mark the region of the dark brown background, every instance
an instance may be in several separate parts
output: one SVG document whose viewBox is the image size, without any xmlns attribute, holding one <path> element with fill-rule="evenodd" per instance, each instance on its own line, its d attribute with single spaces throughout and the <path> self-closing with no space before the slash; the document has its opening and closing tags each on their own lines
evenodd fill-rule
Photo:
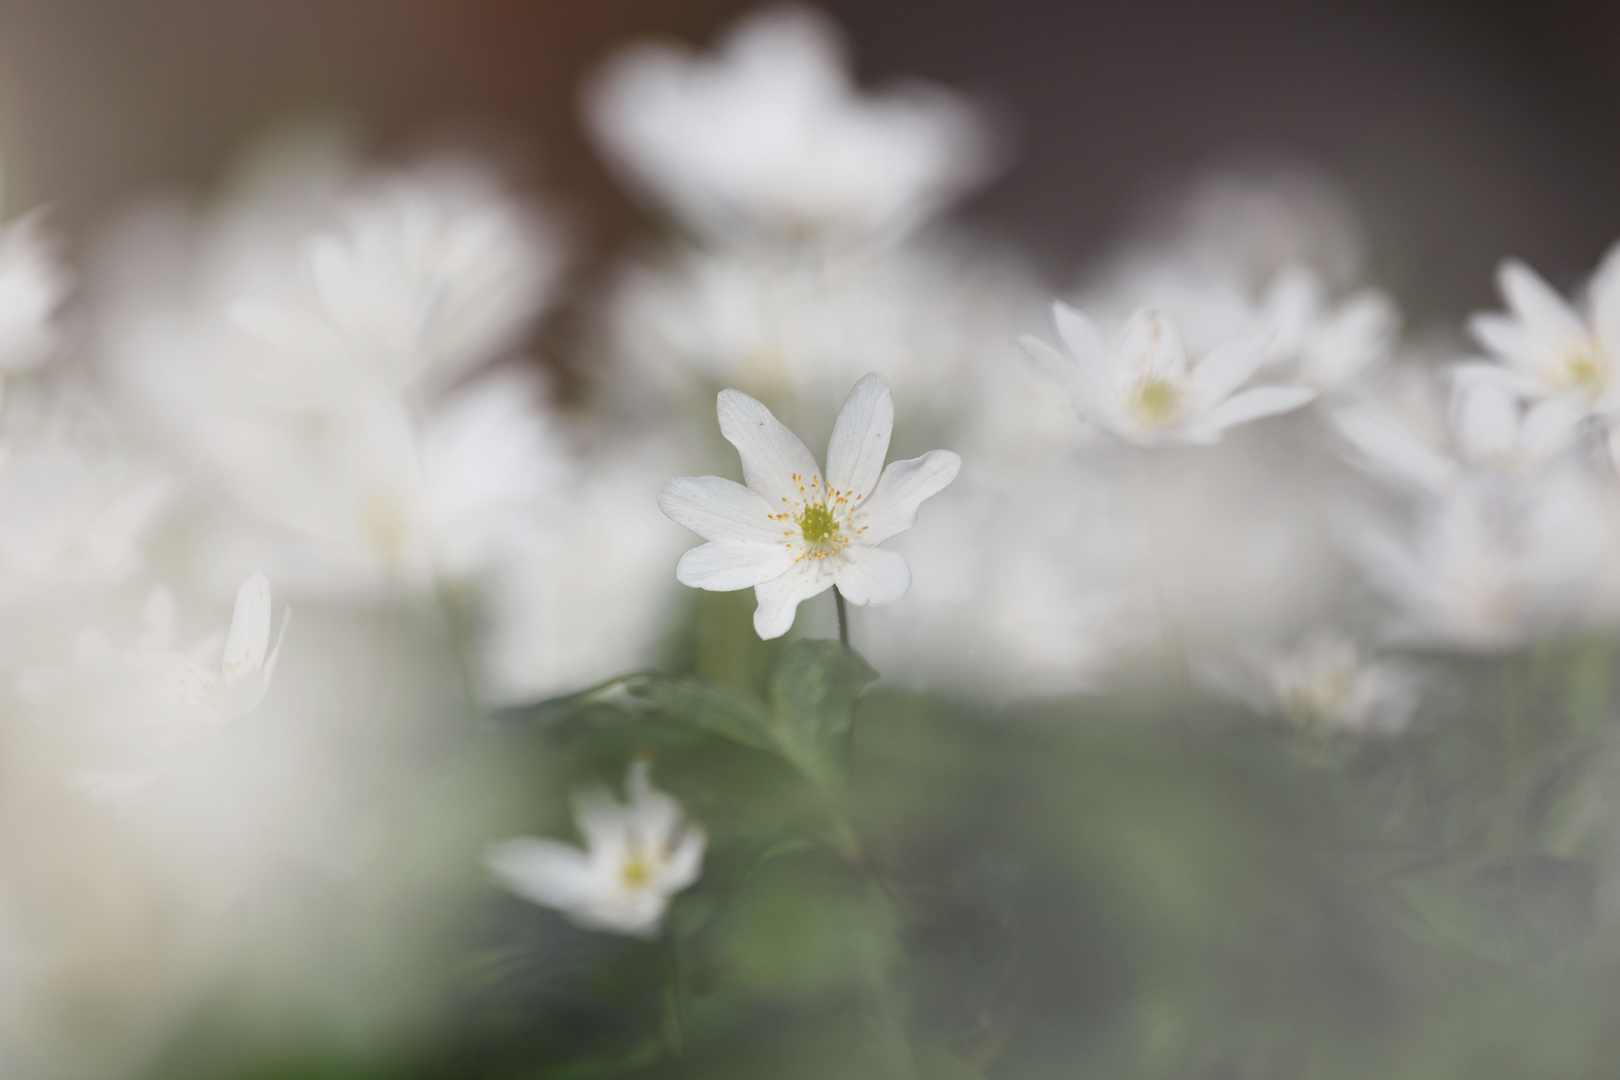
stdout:
<svg viewBox="0 0 1620 1080">
<path fill-rule="evenodd" d="M 1057 275 L 1111 237 L 1148 190 L 1230 150 L 1292 153 L 1336 171 L 1359 201 L 1371 225 L 1377 271 L 1417 313 L 1459 314 L 1491 298 L 1490 268 L 1507 251 L 1523 255 L 1562 283 L 1580 276 L 1620 230 L 1620 8 L 1597 0 L 1469 4 L 1454 0 L 1277 0 L 1062 2 L 1055 0 L 830 0 L 854 36 L 863 78 L 913 73 L 964 86 L 999 105 L 1019 149 L 1014 169 L 969 208 L 975 221 L 1020 239 Z M 117 199 L 164 183 L 204 183 L 235 144 L 270 121 L 298 111 L 340 111 L 359 119 L 383 149 L 432 132 L 478 133 L 531 164 L 530 178 L 570 206 L 589 250 L 605 255 L 634 219 L 589 155 L 573 118 L 576 82 L 618 40 L 654 32 L 701 40 L 749 4 L 723 0 L 0 0 L 0 131 L 13 207 L 48 199 L 65 226 L 79 230 Z"/>
</svg>

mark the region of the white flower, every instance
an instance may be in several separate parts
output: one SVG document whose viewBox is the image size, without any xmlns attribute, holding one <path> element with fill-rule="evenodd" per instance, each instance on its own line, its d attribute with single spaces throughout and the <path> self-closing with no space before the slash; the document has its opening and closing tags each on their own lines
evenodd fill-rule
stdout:
<svg viewBox="0 0 1620 1080">
<path fill-rule="evenodd" d="M 47 358 L 57 344 L 58 333 L 52 319 L 71 285 L 71 278 L 61 264 L 54 243 L 44 234 L 37 211 L 0 228 L 0 374 L 35 368 Z"/>
<path fill-rule="evenodd" d="M 617 55 L 586 89 L 585 110 L 590 127 L 609 158 L 633 184 L 694 229 L 726 236 L 758 234 L 801 240 L 810 235 L 862 239 L 908 231 L 989 173 L 986 130 L 975 111 L 945 91 L 914 83 L 880 96 L 860 96 L 852 89 L 839 33 L 823 16 L 806 8 L 776 7 L 743 19 L 726 37 L 712 60 L 675 47 L 643 44 Z"/>
<path fill-rule="evenodd" d="M 1383 529 L 1361 527 L 1350 535 L 1350 547 L 1372 584 L 1398 606 L 1401 616 L 1392 633 L 1396 639 L 1482 652 L 1515 648 L 1535 634 L 1570 630 L 1595 613 L 1604 555 L 1613 541 L 1613 522 L 1602 513 L 1602 495 L 1576 470 L 1564 470 L 1514 483 L 1491 476 L 1468 476 L 1448 488 L 1422 519 L 1414 543 L 1405 543 Z"/>
<path fill-rule="evenodd" d="M 825 476 L 806 447 L 757 400 L 729 388 L 718 395 L 718 414 L 722 435 L 739 450 L 746 486 L 714 476 L 670 480 L 659 493 L 659 506 L 668 517 L 711 541 L 684 554 L 677 568 L 677 579 L 690 586 L 721 591 L 755 587 L 758 604 L 753 623 L 762 639 L 778 638 L 791 627 L 798 603 L 834 586 L 853 605 L 898 601 L 910 586 L 911 570 L 902 556 L 876 546 L 913 526 L 921 502 L 946 487 L 958 474 L 960 458 L 943 449 L 884 467 L 895 415 L 888 382 L 872 372 L 858 382 L 838 414 L 829 443 Z"/>
<path fill-rule="evenodd" d="M 497 560 L 480 580 L 479 689 L 485 700 L 499 704 L 531 702 L 574 690 L 653 662 L 674 606 L 668 568 L 685 547 L 687 534 L 660 515 L 654 500 L 675 449 L 662 439 L 631 441 L 623 431 L 614 431 L 612 451 L 593 453 L 578 460 L 578 482 L 555 496 L 556 509 L 549 527 L 537 533 L 529 544 Z"/>
<path fill-rule="evenodd" d="M 1428 438 L 1374 406 L 1347 407 L 1334 415 L 1334 424 L 1358 455 L 1357 462 L 1375 473 L 1434 494 L 1446 492 L 1468 469 L 1510 476 L 1535 473 L 1570 448 L 1577 435 L 1585 407 L 1570 394 L 1525 406 L 1511 389 L 1494 380 L 1472 377 L 1468 369 L 1460 369 L 1453 391 L 1449 419 L 1449 447 L 1434 445 Z"/>
<path fill-rule="evenodd" d="M 1056 302 L 1053 317 L 1064 352 L 1028 334 L 1019 339 L 1025 350 L 1055 379 L 1081 418 L 1120 438 L 1143 445 L 1215 443 L 1232 426 L 1297 408 L 1314 399 L 1316 391 L 1303 387 L 1266 386 L 1235 393 L 1265 360 L 1265 340 L 1239 339 L 1216 347 L 1192 362 L 1168 319 L 1155 309 L 1143 309 L 1129 322 L 1117 347 L 1109 349 L 1096 325 L 1082 313 Z"/>
<path fill-rule="evenodd" d="M 1319 275 L 1304 265 L 1285 266 L 1272 280 L 1261 301 L 1258 322 L 1274 333 L 1267 354 L 1268 362 L 1290 366 L 1292 379 L 1324 391 L 1340 390 L 1388 358 L 1399 323 L 1399 311 L 1386 295 L 1370 288 L 1355 292 L 1336 305 L 1329 302 L 1326 286 Z"/>
<path fill-rule="evenodd" d="M 308 237 L 303 243 L 314 303 L 304 306 L 265 305 L 248 296 L 232 308 L 235 319 L 275 343 L 278 368 L 303 369 L 303 378 L 344 386 L 343 369 L 355 367 L 406 386 L 440 384 L 501 354 L 543 306 L 561 263 L 551 229 L 530 209 L 503 192 L 495 178 L 468 162 L 448 162 L 364 178 L 337 212 L 343 225 Z M 274 372 L 284 384 L 290 371 Z"/>
<path fill-rule="evenodd" d="M 1470 328 L 1481 343 L 1504 367 L 1482 369 L 1485 373 L 1498 375 L 1522 393 L 1539 398 L 1576 394 L 1595 412 L 1609 415 L 1620 408 L 1620 380 L 1616 379 L 1615 363 L 1620 357 L 1620 244 L 1612 247 L 1589 283 L 1584 303 L 1578 311 L 1529 267 L 1515 260 L 1506 261 L 1498 271 L 1498 283 L 1509 310 L 1509 314 L 1479 314 L 1470 319 Z"/>
<path fill-rule="evenodd" d="M 89 629 L 78 637 L 73 670 L 47 669 L 26 673 L 16 682 L 19 695 L 39 706 L 69 715 L 101 734 L 115 754 L 140 758 L 197 736 L 217 724 L 253 712 L 263 700 L 271 683 L 291 613 L 285 612 L 273 649 L 271 645 L 272 601 L 268 579 L 255 573 L 240 585 L 227 634 L 206 637 L 181 650 L 174 643 L 176 604 L 167 588 L 153 589 L 143 611 L 143 628 L 132 646 L 121 651 L 101 632 Z"/>
<path fill-rule="evenodd" d="M 582 927 L 648 938 L 657 934 L 670 898 L 697 881 L 707 839 L 699 826 L 683 824 L 681 809 L 672 797 L 651 787 L 648 762 L 639 759 L 629 768 L 627 805 L 600 790 L 581 793 L 575 800 L 576 820 L 586 842 L 586 850 L 552 840 L 526 837 L 492 843 L 485 854 L 485 864 L 502 885 L 528 900 L 557 909 Z"/>
<path fill-rule="evenodd" d="M 38 216 L 31 215 L 0 228 L 0 372 L 15 372 L 36 367 L 45 360 L 56 346 L 58 334 L 52 318 L 69 288 L 70 279 L 57 260 L 54 248 L 42 235 Z"/>
<path fill-rule="evenodd" d="M 656 258 L 632 262 L 616 281 L 607 312 L 610 352 L 633 369 L 612 379 L 616 395 L 644 386 L 683 403 L 729 385 L 764 400 L 791 402 L 798 415 L 782 418 L 796 424 L 812 416 L 830 417 L 852 384 L 868 371 L 881 368 L 908 408 L 937 414 L 958 412 L 974 403 L 974 373 L 999 352 L 1036 304 L 1021 268 L 994 253 L 933 237 L 928 241 L 842 258 L 808 259 L 761 249 L 673 247 Z"/>
<path fill-rule="evenodd" d="M 1353 641 L 1333 633 L 1316 633 L 1291 651 L 1272 655 L 1261 664 L 1271 708 L 1296 725 L 1328 734 L 1393 735 L 1405 730 L 1416 703 L 1416 685 L 1411 672 L 1389 663 L 1367 658 Z"/>
</svg>

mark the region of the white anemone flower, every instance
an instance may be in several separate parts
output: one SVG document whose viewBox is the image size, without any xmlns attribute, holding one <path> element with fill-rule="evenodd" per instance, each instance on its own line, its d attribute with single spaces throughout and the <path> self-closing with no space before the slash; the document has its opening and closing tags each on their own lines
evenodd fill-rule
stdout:
<svg viewBox="0 0 1620 1080">
<path fill-rule="evenodd" d="M 1342 390 L 1389 358 L 1400 321 L 1399 312 L 1390 297 L 1375 289 L 1362 289 L 1333 304 L 1321 275 L 1300 263 L 1284 267 L 1272 280 L 1261 299 L 1259 321 L 1273 332 L 1267 360 L 1288 367 L 1294 380 L 1326 392 Z"/>
<path fill-rule="evenodd" d="M 587 843 L 584 850 L 554 840 L 524 837 L 497 842 L 487 848 L 484 863 L 504 887 L 535 903 L 555 909 L 585 928 L 641 937 L 656 936 L 671 897 L 693 884 L 699 876 L 707 838 L 700 827 L 684 823 L 681 808 L 673 798 L 651 786 L 647 760 L 633 762 L 627 782 L 629 802 L 622 805 L 604 790 L 585 791 L 575 798 L 576 822 Z"/>
<path fill-rule="evenodd" d="M 1454 385 L 1449 418 L 1449 446 L 1438 445 L 1375 406 L 1363 405 L 1341 409 L 1334 417 L 1334 425 L 1356 453 L 1355 462 L 1377 475 L 1435 494 L 1443 494 L 1470 470 L 1520 477 L 1540 470 L 1570 448 L 1579 432 L 1584 406 L 1571 394 L 1526 405 L 1512 389 L 1493 380 L 1469 377 L 1466 369 Z"/>
<path fill-rule="evenodd" d="M 1321 632 L 1310 636 L 1294 650 L 1269 656 L 1261 665 L 1271 709 L 1301 728 L 1328 734 L 1367 735 L 1395 735 L 1406 729 L 1416 704 L 1416 682 L 1412 672 L 1391 663 L 1371 658 L 1351 640 L 1335 633 Z"/>
<path fill-rule="evenodd" d="M 1569 468 L 1515 483 L 1493 476 L 1468 476 L 1447 490 L 1426 513 L 1412 542 L 1403 541 L 1385 530 L 1362 527 L 1351 535 L 1351 549 L 1373 586 L 1395 604 L 1401 613 L 1391 635 L 1398 640 L 1484 653 L 1514 649 L 1536 635 L 1569 631 L 1596 615 L 1605 556 L 1614 543 L 1613 521 L 1603 513 L 1604 501 L 1580 472 Z"/>
<path fill-rule="evenodd" d="M 52 319 L 71 285 L 71 278 L 62 265 L 54 243 L 45 235 L 37 211 L 0 228 L 0 374 L 31 369 L 45 361 L 58 343 L 58 331 Z"/>
<path fill-rule="evenodd" d="M 1028 334 L 1019 339 L 1027 353 L 1054 378 L 1082 419 L 1117 437 L 1140 445 L 1205 444 L 1217 442 L 1230 427 L 1301 407 L 1318 396 L 1313 389 L 1295 386 L 1264 386 L 1236 393 L 1265 360 L 1267 342 L 1263 339 L 1237 339 L 1217 346 L 1192 361 L 1170 321 L 1157 309 L 1140 310 L 1128 324 L 1118 345 L 1110 350 L 1095 322 L 1061 302 L 1054 304 L 1054 321 L 1064 351 Z"/>
<path fill-rule="evenodd" d="M 791 627 L 799 603 L 836 585 L 843 597 L 855 605 L 890 603 L 904 596 L 911 583 L 910 567 L 902 556 L 877 545 L 913 526 L 921 503 L 955 480 L 961 459 L 945 449 L 884 466 L 893 426 L 894 408 L 889 385 L 881 374 L 869 373 L 857 383 L 838 414 L 829 443 L 825 475 L 803 443 L 756 400 L 731 388 L 718 394 L 718 414 L 722 435 L 739 450 L 746 486 L 714 476 L 672 479 L 660 491 L 657 502 L 668 517 L 711 541 L 687 552 L 678 563 L 677 580 L 692 587 L 723 591 L 754 587 L 758 603 L 753 623 L 762 639 L 778 638 Z"/>
<path fill-rule="evenodd" d="M 1474 335 L 1502 366 L 1480 365 L 1480 372 L 1501 378 L 1520 392 L 1537 398 L 1577 395 L 1593 412 L 1608 415 L 1620 410 L 1620 380 L 1616 379 L 1615 362 L 1620 359 L 1620 244 L 1609 251 L 1587 287 L 1584 303 L 1578 308 L 1567 301 L 1530 268 L 1517 260 L 1506 261 L 1498 270 L 1498 284 L 1510 312 L 1477 314 L 1469 322 Z"/>
<path fill-rule="evenodd" d="M 737 23 L 711 59 L 677 47 L 641 43 L 618 54 L 587 86 L 585 118 L 607 157 L 635 186 L 693 230 L 727 237 L 764 234 L 797 241 L 816 236 L 861 239 L 903 233 L 988 176 L 991 164 L 986 127 L 976 110 L 945 90 L 914 82 L 881 95 L 858 95 L 851 83 L 842 37 L 825 16 L 804 7 L 771 7 Z"/>
</svg>

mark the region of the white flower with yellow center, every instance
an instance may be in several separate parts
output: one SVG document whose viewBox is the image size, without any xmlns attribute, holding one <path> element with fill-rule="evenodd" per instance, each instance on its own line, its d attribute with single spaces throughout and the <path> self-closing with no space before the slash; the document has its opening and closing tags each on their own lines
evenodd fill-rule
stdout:
<svg viewBox="0 0 1620 1080">
<path fill-rule="evenodd" d="M 485 864 L 503 886 L 532 902 L 557 909 L 574 922 L 587 928 L 643 937 L 656 935 L 670 898 L 697 881 L 707 840 L 701 828 L 683 823 L 681 808 L 672 797 L 651 787 L 648 762 L 639 759 L 631 765 L 627 784 L 629 801 L 623 805 L 603 790 L 586 791 L 575 798 L 576 822 L 587 843 L 585 850 L 550 839 L 523 837 L 493 843 L 485 853 Z"/>
<path fill-rule="evenodd" d="M 1265 386 L 1237 392 L 1267 357 L 1265 340 L 1233 340 L 1217 346 L 1192 361 L 1170 321 L 1158 309 L 1143 309 L 1129 321 L 1117 346 L 1109 349 L 1095 322 L 1065 304 L 1055 303 L 1054 320 L 1063 351 L 1029 334 L 1020 339 L 1025 351 L 1056 380 L 1081 418 L 1104 431 L 1139 445 L 1213 444 L 1232 426 L 1297 408 L 1314 399 L 1317 391 L 1303 387 Z"/>
<path fill-rule="evenodd" d="M 755 587 L 758 603 L 753 623 L 762 639 L 778 638 L 791 627 L 798 603 L 834 586 L 853 605 L 880 604 L 896 601 L 910 588 L 911 572 L 903 556 L 876 546 L 913 526 L 920 504 L 952 482 L 961 466 L 958 455 L 941 449 L 884 467 L 895 413 L 889 386 L 881 374 L 870 373 L 857 382 L 835 420 L 824 474 L 807 448 L 758 401 L 732 388 L 719 393 L 718 414 L 722 435 L 739 450 L 746 486 L 715 476 L 671 479 L 657 497 L 666 516 L 711 541 L 687 552 L 678 563 L 677 579 L 688 586 L 721 591 Z"/>
<path fill-rule="evenodd" d="M 1269 695 L 1277 712 L 1299 727 L 1331 733 L 1362 735 L 1394 735 L 1406 728 L 1416 703 L 1416 685 L 1411 672 L 1366 656 L 1353 641 L 1333 633 L 1317 633 L 1294 650 L 1271 658 L 1264 666 Z"/>
<path fill-rule="evenodd" d="M 1498 283 L 1509 313 L 1477 314 L 1470 320 L 1470 330 L 1502 367 L 1482 365 L 1474 370 L 1493 373 L 1529 397 L 1544 398 L 1573 395 L 1595 412 L 1612 413 L 1620 408 L 1620 380 L 1616 380 L 1615 363 L 1620 356 L 1620 248 L 1620 244 L 1610 250 L 1589 284 L 1582 308 L 1570 304 L 1529 267 L 1516 260 L 1505 261 L 1498 271 Z"/>
</svg>

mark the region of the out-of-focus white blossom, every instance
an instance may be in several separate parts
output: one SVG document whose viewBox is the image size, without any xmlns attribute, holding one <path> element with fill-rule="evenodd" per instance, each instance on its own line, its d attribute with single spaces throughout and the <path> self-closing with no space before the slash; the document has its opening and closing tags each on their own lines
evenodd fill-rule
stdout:
<svg viewBox="0 0 1620 1080">
<path fill-rule="evenodd" d="M 1273 333 L 1266 359 L 1292 380 L 1327 392 L 1343 389 L 1389 358 L 1399 323 L 1399 313 L 1390 297 L 1376 290 L 1363 289 L 1334 304 L 1329 300 L 1325 283 L 1317 273 L 1301 265 L 1290 265 L 1278 273 L 1265 290 L 1258 319 L 1259 328 Z"/>
<path fill-rule="evenodd" d="M 1605 512 L 1605 495 L 1575 469 L 1544 473 L 1533 482 L 1506 482 L 1491 476 L 1467 477 L 1451 486 L 1431 505 L 1423 508 L 1414 537 L 1404 540 L 1387 528 L 1358 527 L 1348 543 L 1372 585 L 1393 603 L 1399 615 L 1390 633 L 1397 640 L 1489 653 L 1519 647 L 1533 635 L 1570 632 L 1598 614 L 1603 562 L 1614 543 L 1614 516 Z"/>
<path fill-rule="evenodd" d="M 908 408 L 939 417 L 958 416 L 968 408 L 977 383 L 975 372 L 1002 357 L 1027 311 L 1037 309 L 1025 273 L 1010 260 L 956 243 L 915 243 L 874 253 L 813 260 L 751 249 L 676 247 L 657 257 L 632 264 L 620 277 L 605 311 L 612 359 L 626 368 L 613 390 L 618 396 L 641 386 L 656 388 L 663 410 L 672 402 L 683 406 L 726 385 L 793 410 L 795 423 L 832 413 L 852 383 L 869 370 L 882 369 Z"/>
<path fill-rule="evenodd" d="M 175 493 L 174 478 L 150 462 L 120 449 L 92 415 L 80 415 L 76 407 L 63 405 L 21 424 L 14 424 L 0 445 L 0 596 L 14 602 L 22 598 L 61 599 L 78 591 L 121 584 L 143 569 L 147 561 L 146 540 L 163 513 L 172 505 Z"/>
<path fill-rule="evenodd" d="M 1306 387 L 1267 386 L 1237 392 L 1265 360 L 1265 340 L 1243 339 L 1226 342 L 1191 361 L 1172 325 L 1158 310 L 1144 309 L 1131 320 L 1118 344 L 1110 348 L 1095 323 L 1079 312 L 1059 302 L 1054 305 L 1054 320 L 1063 351 L 1029 334 L 1020 339 L 1024 348 L 1056 381 L 1082 419 L 1122 439 L 1144 445 L 1216 443 L 1229 427 L 1301 407 L 1317 395 Z"/>
<path fill-rule="evenodd" d="M 575 800 L 576 822 L 587 844 L 584 850 L 554 840 L 526 837 L 492 843 L 485 853 L 485 865 L 504 887 L 532 902 L 556 909 L 584 928 L 642 937 L 656 936 L 671 897 L 692 885 L 700 876 L 706 838 L 702 828 L 685 822 L 677 801 L 650 785 L 650 763 L 639 759 L 631 765 L 627 782 L 628 803 L 621 804 L 604 790 L 583 791 Z"/>
<path fill-rule="evenodd" d="M 490 174 L 465 162 L 443 162 L 403 172 L 362 177 L 335 213 L 339 223 L 302 241 L 314 304 L 278 307 L 245 296 L 231 307 L 231 316 L 242 325 L 263 334 L 276 346 L 266 382 L 291 394 L 344 390 L 355 373 L 409 386 L 438 385 L 502 354 L 541 310 L 561 265 L 553 230 L 532 209 L 509 196 Z"/>
<path fill-rule="evenodd" d="M 92 754 L 110 756 L 84 772 L 81 778 L 92 791 L 108 795 L 144 787 L 161 755 L 200 736 L 222 722 L 248 714 L 260 705 L 273 677 L 290 616 L 289 610 L 271 647 L 272 607 L 270 586 L 263 574 L 254 574 L 239 587 L 228 632 L 206 637 L 180 650 L 174 642 L 176 614 L 174 596 L 160 585 L 149 597 L 142 613 L 143 628 L 130 648 L 120 649 L 98 629 L 85 630 L 77 639 L 73 669 L 44 669 L 26 673 L 16 682 L 19 695 L 47 713 L 79 724 L 96 744 Z"/>
<path fill-rule="evenodd" d="M 1509 311 L 1475 315 L 1468 324 L 1476 337 L 1502 367 L 1479 366 L 1476 370 L 1484 376 L 1498 376 L 1520 393 L 1539 398 L 1575 395 L 1592 411 L 1609 417 L 1620 408 L 1620 380 L 1616 379 L 1615 362 L 1620 356 L 1620 248 L 1619 244 L 1607 254 L 1589 283 L 1579 309 L 1564 299 L 1528 266 L 1516 260 L 1505 261 L 1498 271 L 1498 284 Z"/>
<path fill-rule="evenodd" d="M 510 370 L 479 376 L 450 393 L 432 392 L 446 379 L 494 359 L 544 303 L 558 259 L 548 233 L 492 179 L 472 166 L 442 165 L 401 173 L 355 174 L 318 158 L 228 197 L 205 219 L 155 213 L 129 227 L 111 247 L 98 292 L 97 354 L 111 381 L 219 498 L 207 502 L 199 567 L 214 579 L 260 565 L 296 591 L 349 596 L 476 573 L 547 520 L 549 499 L 570 472 L 534 381 Z"/>
<path fill-rule="evenodd" d="M 0 226 L 0 374 L 32 369 L 45 361 L 56 347 L 59 336 L 53 317 L 71 286 L 71 277 L 61 262 L 37 212 Z"/>
<path fill-rule="evenodd" d="M 1408 725 L 1417 702 L 1418 684 L 1415 673 L 1400 665 L 1368 656 L 1354 641 L 1335 632 L 1317 632 L 1290 650 L 1270 653 L 1255 661 L 1257 707 L 1278 715 L 1306 731 L 1323 735 L 1386 736 L 1402 733 Z"/>
<path fill-rule="evenodd" d="M 857 240 L 897 235 L 913 227 L 987 176 L 991 162 L 985 126 L 977 111 L 945 90 L 912 81 L 879 95 L 862 95 L 852 87 L 841 35 L 825 16 L 806 8 L 782 5 L 742 19 L 726 36 L 712 58 L 670 45 L 641 44 L 621 52 L 588 84 L 585 115 L 600 146 L 630 184 L 694 230 L 720 237 Z"/>
<path fill-rule="evenodd" d="M 479 678 L 484 699 L 497 704 L 526 703 L 565 693 L 653 663 L 660 640 L 667 631 L 671 605 L 669 567 L 686 546 L 686 535 L 658 512 L 655 499 L 675 449 L 660 439 L 632 441 L 615 429 L 613 449 L 580 455 L 574 484 L 557 494 L 547 529 L 527 535 L 526 542 L 493 561 L 480 580 Z"/>
<path fill-rule="evenodd" d="M 1449 415 L 1449 445 L 1436 445 L 1427 436 L 1374 405 L 1349 406 L 1335 414 L 1333 423 L 1357 454 L 1357 461 L 1375 473 L 1437 495 L 1446 492 L 1469 468 L 1508 476 L 1532 474 L 1568 450 L 1578 435 L 1585 407 L 1570 394 L 1525 405 L 1512 390 L 1493 380 L 1470 377 L 1465 370 L 1455 383 Z"/>
<path fill-rule="evenodd" d="M 961 459 L 944 449 L 884 467 L 895 417 L 890 387 L 882 376 L 872 372 L 856 384 L 838 415 L 828 447 L 826 477 L 807 448 L 758 401 L 736 390 L 722 390 L 717 403 L 721 432 L 741 455 L 746 486 L 716 476 L 673 479 L 659 492 L 659 507 L 673 520 L 711 541 L 686 553 L 677 567 L 677 579 L 689 586 L 723 591 L 754 587 L 758 603 L 753 624 L 762 639 L 778 638 L 791 627 L 798 604 L 834 586 L 855 605 L 891 603 L 906 594 L 912 575 L 903 557 L 877 545 L 913 526 L 920 504 L 956 478 Z"/>
</svg>

